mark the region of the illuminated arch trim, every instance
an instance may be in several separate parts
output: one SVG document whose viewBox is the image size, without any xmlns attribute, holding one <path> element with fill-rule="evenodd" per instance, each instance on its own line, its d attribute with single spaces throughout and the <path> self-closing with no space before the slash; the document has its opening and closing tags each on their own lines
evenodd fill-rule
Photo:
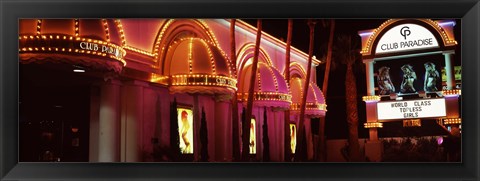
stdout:
<svg viewBox="0 0 480 181">
<path fill-rule="evenodd" d="M 122 46 L 125 48 L 130 49 L 127 47 L 130 47 L 126 45 L 126 42 L 124 33 L 123 26 L 120 19 L 117 19 L 114 21 L 117 26 L 118 29 L 120 33 L 120 35 L 122 42 Z"/>
<path fill-rule="evenodd" d="M 43 20 L 39 19 L 37 21 L 37 28 L 36 26 L 37 30 L 36 28 L 37 34 L 38 35 L 42 34 L 41 33 L 41 27 L 42 21 Z"/>
<path fill-rule="evenodd" d="M 160 54 L 163 52 L 168 45 L 160 45 L 163 39 L 167 36 L 166 32 L 171 26 L 174 22 L 179 21 L 185 21 L 192 22 L 203 30 L 204 30 L 204 33 L 208 36 L 203 38 L 208 42 L 213 44 L 218 47 L 219 44 L 214 34 L 203 20 L 199 19 L 182 20 L 172 19 L 168 19 L 162 26 L 158 34 L 152 51 L 154 57 L 157 62 L 158 59 Z M 178 26 L 187 25 L 188 25 L 188 23 L 182 23 Z M 175 36 L 173 35 L 168 35 L 169 36 Z"/>
<path fill-rule="evenodd" d="M 123 26 L 120 19 L 116 19 L 115 22 L 120 33 L 121 38 L 122 42 L 122 45 L 124 49 L 128 50 L 145 55 L 150 56 L 148 57 L 153 57 L 156 56 L 152 53 L 138 48 L 132 47 L 134 46 L 127 45 L 124 33 Z"/>
<path fill-rule="evenodd" d="M 378 36 L 381 32 L 386 31 L 384 30 L 394 23 L 405 19 L 389 19 L 383 23 L 377 28 L 373 31 L 368 40 L 365 47 L 362 49 L 360 53 L 364 56 L 369 55 L 371 55 L 373 47 L 374 42 L 377 40 Z M 429 25 L 436 30 L 437 34 L 440 35 L 441 38 L 444 46 L 453 46 L 457 44 L 458 43 L 454 40 L 449 38 L 445 31 L 437 22 L 430 19 L 416 19 L 416 21 L 420 21 L 425 23 Z"/>
<path fill-rule="evenodd" d="M 301 78 L 305 78 L 306 76 L 306 71 L 301 65 L 296 62 L 291 62 L 290 65 L 290 79 L 295 73 L 298 74 Z"/>
<path fill-rule="evenodd" d="M 246 44 L 244 44 L 238 52 L 237 57 L 237 63 L 236 68 L 241 71 L 245 66 L 246 63 L 249 59 L 250 58 L 254 56 L 255 43 L 248 43 Z M 260 45 L 259 52 L 259 58 L 261 57 L 267 62 L 263 62 L 265 63 L 269 66 L 276 69 L 278 72 L 278 69 L 272 65 L 272 62 L 270 57 L 262 47 Z M 238 75 L 241 72 L 237 72 Z"/>
<path fill-rule="evenodd" d="M 327 111 L 327 104 L 323 101 L 319 101 L 319 98 L 323 98 L 325 102 L 325 99 L 323 93 L 314 82 L 310 82 L 309 87 L 309 95 L 312 94 L 314 99 L 312 100 L 307 98 L 307 101 L 305 107 L 305 114 L 311 117 L 323 117 Z M 300 114 L 301 104 L 302 103 L 293 101 L 293 97 L 292 99 L 292 103 L 290 107 L 291 114 Z M 306 82 L 300 77 L 296 77 L 291 80 L 294 81 L 299 81 L 301 82 L 299 87 L 296 87 L 300 90 L 299 94 L 300 98 L 303 97 L 304 86 Z M 320 90 L 319 92 L 315 91 L 316 89 Z"/>
</svg>

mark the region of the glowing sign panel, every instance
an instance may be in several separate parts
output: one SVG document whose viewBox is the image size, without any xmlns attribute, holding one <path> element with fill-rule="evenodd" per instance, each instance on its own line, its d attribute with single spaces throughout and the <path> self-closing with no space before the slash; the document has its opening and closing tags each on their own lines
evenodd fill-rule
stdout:
<svg viewBox="0 0 480 181">
<path fill-rule="evenodd" d="M 249 153 L 252 154 L 256 154 L 256 134 L 255 136 L 256 130 L 256 121 L 253 117 L 251 120 L 250 128 L 250 132 L 249 147 L 249 151 L 250 149 Z"/>
<path fill-rule="evenodd" d="M 177 107 L 177 112 L 178 116 L 177 120 L 178 120 L 179 135 L 180 141 L 180 147 L 181 153 L 186 154 L 192 154 L 193 152 L 193 114 L 192 109 L 178 108 Z"/>
<path fill-rule="evenodd" d="M 294 124 L 290 124 L 290 139 L 291 153 L 295 154 L 293 153 L 295 153 L 296 143 L 296 125 Z"/>
<path fill-rule="evenodd" d="M 434 36 L 429 30 L 422 26 L 414 24 L 402 24 L 397 26 L 396 26 L 389 30 L 382 36 L 378 42 L 376 49 L 376 54 L 398 52 L 411 50 L 422 49 L 427 48 L 438 47 L 438 42 Z"/>
<path fill-rule="evenodd" d="M 387 120 L 400 119 L 419 118 L 442 117 L 446 116 L 446 110 L 445 99 L 427 99 L 423 100 L 401 101 L 378 102 L 377 105 L 378 120 Z"/>
</svg>

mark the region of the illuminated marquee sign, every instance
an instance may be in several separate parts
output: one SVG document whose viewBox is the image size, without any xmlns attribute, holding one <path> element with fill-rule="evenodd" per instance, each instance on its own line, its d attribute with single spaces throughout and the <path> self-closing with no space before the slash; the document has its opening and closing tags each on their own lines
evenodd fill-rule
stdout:
<svg viewBox="0 0 480 181">
<path fill-rule="evenodd" d="M 403 120 L 403 127 L 421 127 L 421 120 L 419 119 L 412 119 L 408 120 Z"/>
<path fill-rule="evenodd" d="M 118 58 L 123 58 L 123 56 L 119 49 L 113 46 L 109 45 L 95 43 L 89 42 L 83 42 L 83 41 L 79 43 L 79 45 L 80 49 L 85 50 L 94 51 L 98 52 L 105 53 L 112 55 Z"/>
<path fill-rule="evenodd" d="M 377 105 L 378 120 L 385 120 L 404 119 L 417 118 L 442 117 L 446 116 L 446 110 L 445 99 L 421 99 L 423 100 L 401 101 L 378 102 Z"/>
<path fill-rule="evenodd" d="M 291 95 L 281 93 L 273 92 L 255 92 L 254 95 L 254 100 L 259 101 L 280 101 L 291 102 Z M 237 93 L 237 96 L 238 100 L 243 101 L 247 101 L 248 97 L 248 93 Z"/>
<path fill-rule="evenodd" d="M 326 104 L 310 103 L 306 103 L 306 107 L 305 105 L 306 110 L 325 110 L 326 112 L 326 106 L 327 106 Z M 290 107 L 292 111 L 297 111 L 301 109 L 301 104 L 297 103 L 292 103 Z"/>
<path fill-rule="evenodd" d="M 237 81 L 234 79 L 229 77 L 214 75 L 202 75 L 195 74 L 191 75 L 173 75 L 171 79 L 172 85 L 177 86 L 195 85 L 196 86 L 220 86 L 229 87 L 236 90 L 236 85 Z"/>
<path fill-rule="evenodd" d="M 396 26 L 389 30 L 382 36 L 378 42 L 376 49 L 376 54 L 398 52 L 412 50 L 428 48 L 438 47 L 438 42 L 434 36 L 429 30 L 422 26 L 414 24 L 403 24 Z"/>
<path fill-rule="evenodd" d="M 62 35 L 51 35 L 28 35 L 30 36 L 25 35 L 19 36 L 19 51 L 22 53 L 38 52 L 39 53 L 52 53 L 75 54 L 88 55 L 100 57 L 104 57 L 122 62 L 125 67 L 126 63 L 124 59 L 126 52 L 122 47 L 106 41 L 77 37 Z"/>
</svg>

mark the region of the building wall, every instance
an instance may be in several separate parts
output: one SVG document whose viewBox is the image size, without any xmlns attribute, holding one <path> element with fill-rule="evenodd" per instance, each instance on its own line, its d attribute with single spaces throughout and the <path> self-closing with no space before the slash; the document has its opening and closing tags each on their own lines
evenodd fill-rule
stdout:
<svg viewBox="0 0 480 181">
<path fill-rule="evenodd" d="M 131 162 L 144 161 L 154 161 L 152 154 L 155 146 L 168 147 L 170 143 L 170 103 L 176 99 L 179 105 L 194 107 L 196 102 L 194 96 L 189 94 L 171 94 L 166 87 L 138 80 L 121 82 L 120 94 L 118 98 L 121 105 L 118 111 L 121 116 L 119 133 L 118 137 L 120 157 L 119 161 Z M 232 161 L 232 140 L 231 109 L 229 101 L 217 100 L 214 95 L 198 95 L 198 110 L 194 117 L 194 139 L 193 143 L 194 155 L 194 160 L 198 160 L 200 156 L 200 119 L 202 107 L 206 114 L 208 134 L 208 145 L 209 161 Z M 257 120 L 256 124 L 257 159 L 262 161 L 263 153 L 263 123 L 268 120 L 268 132 L 270 147 L 270 160 L 275 161 L 282 161 L 284 156 L 283 142 L 284 132 L 284 112 L 267 107 L 267 120 L 263 120 L 264 107 L 254 107 L 253 114 Z M 158 32 L 165 21 L 161 20 L 126 19 L 122 21 L 126 37 L 127 45 L 151 53 Z M 209 19 L 204 21 L 219 42 L 218 47 L 230 57 L 230 22 L 223 19 Z M 285 48 L 277 42 L 272 42 L 266 34 L 261 40 L 261 47 L 270 59 L 273 67 L 283 73 L 285 69 Z M 255 43 L 256 33 L 244 28 L 236 27 L 236 50 L 237 54 L 246 45 Z M 102 150 L 101 145 L 91 140 L 90 161 L 99 160 L 97 150 Z M 292 51 L 291 62 L 296 62 L 306 70 L 307 58 Z M 96 111 L 91 112 L 91 122 L 92 138 L 98 133 L 95 122 L 98 117 Z M 98 107 L 98 97 L 92 96 L 92 108 Z M 309 144 L 309 157 L 313 157 L 313 144 Z M 146 72 L 152 72 L 140 66 L 134 68 Z M 239 103 L 239 113 L 241 113 L 243 103 Z M 308 130 L 310 130 L 309 119 L 306 123 Z M 238 65 L 247 60 L 237 60 Z M 307 136 L 311 137 L 311 132 L 307 131 Z M 127 56 L 127 66 L 130 61 Z M 312 66 L 312 73 L 316 72 Z M 314 73 L 311 80 L 315 80 Z M 152 62 L 153 58 L 152 59 L 144 62 Z M 149 39 L 145 41 L 138 40 Z"/>
</svg>

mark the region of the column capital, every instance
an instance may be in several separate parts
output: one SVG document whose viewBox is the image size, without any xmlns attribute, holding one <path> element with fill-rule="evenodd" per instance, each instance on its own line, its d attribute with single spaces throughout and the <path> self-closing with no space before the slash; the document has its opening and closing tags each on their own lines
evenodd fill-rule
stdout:
<svg viewBox="0 0 480 181">
<path fill-rule="evenodd" d="M 116 79 L 110 79 L 105 82 L 106 83 L 116 85 L 122 85 L 122 82 L 120 80 Z"/>
<path fill-rule="evenodd" d="M 121 86 L 123 82 L 118 79 L 112 78 L 108 78 L 110 79 L 106 79 L 95 81 L 91 84 L 94 86 L 111 85 L 116 85 Z"/>
<path fill-rule="evenodd" d="M 219 95 L 215 95 L 214 98 L 215 102 L 230 102 L 230 100 L 231 100 L 233 96 L 230 94 L 217 94 Z"/>
<path fill-rule="evenodd" d="M 363 59 L 363 61 L 362 59 L 363 63 L 367 64 L 368 63 L 374 62 L 373 59 Z"/>
<path fill-rule="evenodd" d="M 150 87 L 150 84 L 146 82 L 137 80 L 130 80 L 132 81 L 128 81 L 124 82 L 124 85 L 129 86 L 137 86 L 146 87 Z"/>
<path fill-rule="evenodd" d="M 119 74 L 111 72 L 107 72 L 109 73 L 104 73 L 103 76 L 103 80 L 106 81 L 113 79 L 117 79 L 119 78 Z"/>
<path fill-rule="evenodd" d="M 449 50 L 445 51 L 442 51 L 442 54 L 445 55 L 451 54 L 455 54 L 455 51 L 453 50 Z"/>
</svg>

